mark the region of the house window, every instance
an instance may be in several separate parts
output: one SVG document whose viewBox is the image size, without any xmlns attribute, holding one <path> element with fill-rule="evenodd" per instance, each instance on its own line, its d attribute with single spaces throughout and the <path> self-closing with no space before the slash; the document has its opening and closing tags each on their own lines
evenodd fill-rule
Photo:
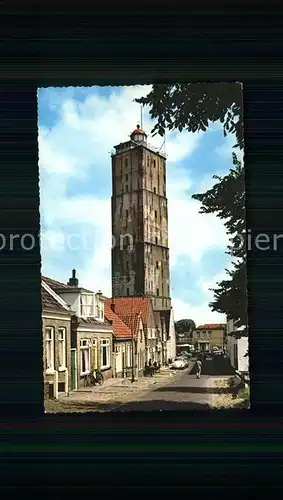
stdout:
<svg viewBox="0 0 283 500">
<path fill-rule="evenodd" d="M 157 288 L 156 293 L 158 297 L 159 295 L 159 288 Z"/>
<path fill-rule="evenodd" d="M 80 340 L 80 374 L 81 376 L 85 375 L 90 372 L 91 367 L 90 348 L 90 341 L 87 339 L 84 339 Z"/>
<path fill-rule="evenodd" d="M 159 238 L 155 237 L 155 244 L 158 244 L 158 239 Z"/>
<path fill-rule="evenodd" d="M 156 194 L 156 187 L 154 187 L 153 192 L 154 190 L 154 194 Z"/>
<path fill-rule="evenodd" d="M 80 299 L 80 315 L 83 317 L 89 317 L 94 316 L 94 295 L 85 293 L 86 294 L 81 294 Z"/>
<path fill-rule="evenodd" d="M 63 328 L 58 328 L 58 338 L 59 356 L 59 369 L 65 369 L 66 367 L 66 328 L 62 327 Z"/>
<path fill-rule="evenodd" d="M 45 337 L 46 357 L 46 370 L 54 370 L 54 328 L 52 327 L 49 327 L 45 328 Z"/>
<path fill-rule="evenodd" d="M 111 363 L 110 362 L 110 355 L 111 357 L 110 348 L 110 340 L 108 339 L 102 339 L 100 345 L 100 349 L 101 361 L 100 365 L 101 369 L 111 368 L 110 367 Z"/>
<path fill-rule="evenodd" d="M 128 217 L 129 213 L 127 208 L 125 212 L 126 213 L 126 217 Z"/>
<path fill-rule="evenodd" d="M 155 219 L 157 219 L 157 210 L 155 210 Z"/>
<path fill-rule="evenodd" d="M 128 180 L 128 174 L 125 174 L 125 179 L 127 183 Z"/>
</svg>

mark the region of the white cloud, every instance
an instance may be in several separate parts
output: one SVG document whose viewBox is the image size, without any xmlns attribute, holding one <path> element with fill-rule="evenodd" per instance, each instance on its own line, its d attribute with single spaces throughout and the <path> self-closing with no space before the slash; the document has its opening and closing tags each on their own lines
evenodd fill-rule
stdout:
<svg viewBox="0 0 283 500">
<path fill-rule="evenodd" d="M 172 302 L 174 310 L 174 320 L 177 321 L 184 318 L 191 319 L 198 325 L 206 323 L 222 323 L 227 321 L 225 315 L 220 314 L 216 312 L 212 312 L 208 305 L 208 302 L 205 302 L 199 306 L 194 306 L 181 300 L 177 299 L 173 299 Z"/>
<path fill-rule="evenodd" d="M 227 278 L 227 274 L 223 271 L 223 272 L 213 276 L 211 280 L 206 280 L 200 279 L 197 283 L 201 291 L 205 293 L 205 298 L 202 304 L 198 306 L 192 305 L 183 301 L 180 299 L 173 299 L 172 301 L 174 309 L 174 313 L 175 321 L 185 318 L 189 318 L 195 321 L 196 324 L 211 323 L 226 322 L 226 318 L 225 315 L 214 312 L 210 309 L 208 305 L 213 299 L 213 293 L 210 289 L 215 288 L 217 283 Z"/>
</svg>

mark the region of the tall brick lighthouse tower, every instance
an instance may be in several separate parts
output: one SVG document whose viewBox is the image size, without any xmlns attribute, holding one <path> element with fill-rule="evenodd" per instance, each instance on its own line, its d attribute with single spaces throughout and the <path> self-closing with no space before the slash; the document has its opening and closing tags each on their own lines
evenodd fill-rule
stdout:
<svg viewBox="0 0 283 500">
<path fill-rule="evenodd" d="M 115 146 L 112 155 L 112 234 L 115 238 L 112 247 L 112 297 L 138 296 L 142 295 L 151 297 L 154 311 L 160 312 L 161 322 L 168 333 L 171 306 L 169 264 L 168 231 L 168 211 L 166 193 L 166 155 L 148 144 L 146 133 L 138 126 L 132 133 L 128 141 Z"/>
</svg>

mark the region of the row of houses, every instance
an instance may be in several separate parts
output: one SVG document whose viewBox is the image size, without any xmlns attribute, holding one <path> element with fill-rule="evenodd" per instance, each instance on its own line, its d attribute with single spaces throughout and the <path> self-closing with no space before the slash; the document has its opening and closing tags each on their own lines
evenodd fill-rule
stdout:
<svg viewBox="0 0 283 500">
<path fill-rule="evenodd" d="M 174 357 L 176 352 L 174 321 L 172 312 L 170 320 L 169 338 L 160 322 L 160 317 L 153 311 L 151 299 L 146 297 L 107 298 L 100 291 L 96 292 L 80 287 L 74 269 L 72 275 L 67 284 L 46 277 L 42 277 L 41 285 L 44 364 L 45 398 L 57 398 L 62 394 L 66 395 L 72 390 L 76 390 L 84 386 L 86 375 L 91 371 L 99 369 L 103 374 L 104 379 L 116 377 L 128 377 L 134 374 L 135 378 L 143 375 L 145 364 L 150 360 L 165 364 L 162 347 L 166 343 L 167 359 Z"/>
</svg>

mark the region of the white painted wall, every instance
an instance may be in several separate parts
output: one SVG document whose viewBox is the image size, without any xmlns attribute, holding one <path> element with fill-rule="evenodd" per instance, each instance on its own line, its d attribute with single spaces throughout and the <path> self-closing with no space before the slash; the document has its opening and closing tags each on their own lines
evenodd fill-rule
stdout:
<svg viewBox="0 0 283 500">
<path fill-rule="evenodd" d="M 249 356 L 245 357 L 249 346 L 248 337 L 242 337 L 238 339 L 228 334 L 238 330 L 235 328 L 232 320 L 227 321 L 227 355 L 230 361 L 232 366 L 236 369 L 241 372 L 249 372 Z M 235 356 L 237 352 L 237 360 Z"/>
<path fill-rule="evenodd" d="M 59 293 L 57 292 L 60 296 L 71 308 L 76 314 L 80 315 L 80 294 L 77 292 L 61 292 Z"/>
</svg>

